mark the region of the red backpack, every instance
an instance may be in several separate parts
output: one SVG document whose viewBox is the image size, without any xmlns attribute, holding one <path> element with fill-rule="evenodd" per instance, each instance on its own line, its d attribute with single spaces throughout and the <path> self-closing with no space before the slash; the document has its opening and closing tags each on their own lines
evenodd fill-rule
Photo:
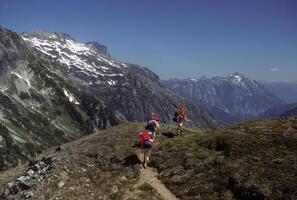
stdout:
<svg viewBox="0 0 297 200">
<path fill-rule="evenodd" d="M 160 122 L 160 118 L 157 116 L 153 116 L 152 115 L 151 120 L 154 120 L 158 122 L 159 123 Z"/>
<path fill-rule="evenodd" d="M 149 141 L 151 138 L 151 136 L 148 131 L 143 131 L 145 132 L 140 133 L 140 142 L 141 146 L 145 143 Z"/>
</svg>

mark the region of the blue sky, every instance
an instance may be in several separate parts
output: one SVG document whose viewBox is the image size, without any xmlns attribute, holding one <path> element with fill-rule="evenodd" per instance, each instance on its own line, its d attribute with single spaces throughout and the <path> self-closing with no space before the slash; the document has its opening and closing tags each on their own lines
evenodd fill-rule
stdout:
<svg viewBox="0 0 297 200">
<path fill-rule="evenodd" d="M 258 80 L 272 80 L 277 81 L 282 80 L 297 81 L 297 1 L 293 0 L 116 0 L 86 0 L 82 1 L 70 0 L 0 0 L 0 25 L 20 33 L 34 31 L 56 31 L 69 33 L 78 41 L 84 42 L 89 41 L 95 41 L 107 45 L 111 54 L 120 60 L 145 66 L 151 69 L 163 79 L 174 77 L 178 78 L 219 75 L 223 76 L 236 71 Z"/>
</svg>

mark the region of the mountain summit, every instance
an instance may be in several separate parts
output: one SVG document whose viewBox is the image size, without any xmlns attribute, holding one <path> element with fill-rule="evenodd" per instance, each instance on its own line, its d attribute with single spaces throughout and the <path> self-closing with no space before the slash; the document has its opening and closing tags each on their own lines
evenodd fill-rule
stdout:
<svg viewBox="0 0 297 200">
<path fill-rule="evenodd" d="M 267 91 L 261 84 L 254 80 L 248 78 L 237 72 L 225 77 L 201 78 L 194 81 L 191 79 L 185 79 L 181 80 L 173 79 L 164 82 L 164 84 L 180 95 L 194 100 L 205 105 L 214 116 L 225 113 L 224 116 L 228 115 L 240 119 L 249 118 L 257 115 L 267 110 L 284 104 L 283 100 Z"/>
<path fill-rule="evenodd" d="M 214 127 L 218 123 L 199 106 L 191 101 L 182 98 L 176 95 L 171 91 L 162 86 L 158 76 L 148 69 L 134 64 L 130 64 L 121 62 L 109 55 L 106 47 L 95 42 L 79 43 L 67 34 L 60 34 L 55 32 L 37 33 L 35 32 L 31 34 L 27 33 L 21 36 L 28 44 L 64 65 L 64 71 L 71 79 L 75 80 L 85 87 L 92 90 L 106 105 L 115 109 L 117 114 L 129 121 L 144 121 L 152 111 L 159 114 L 163 122 L 170 122 L 172 117 L 172 113 L 178 105 L 184 105 L 188 106 L 193 121 L 193 125 L 205 128 Z"/>
</svg>

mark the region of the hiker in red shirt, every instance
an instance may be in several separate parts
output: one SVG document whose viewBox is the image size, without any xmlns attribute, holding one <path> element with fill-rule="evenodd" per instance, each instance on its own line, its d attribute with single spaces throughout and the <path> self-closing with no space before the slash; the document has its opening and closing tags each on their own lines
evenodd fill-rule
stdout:
<svg viewBox="0 0 297 200">
<path fill-rule="evenodd" d="M 174 115 L 173 121 L 174 121 L 178 123 L 177 132 L 177 136 L 178 136 L 182 135 L 183 131 L 184 127 L 183 129 L 183 122 L 186 121 L 192 121 L 188 119 L 186 115 L 187 111 L 187 109 L 183 106 L 180 107 L 178 107 L 175 112 Z"/>
</svg>

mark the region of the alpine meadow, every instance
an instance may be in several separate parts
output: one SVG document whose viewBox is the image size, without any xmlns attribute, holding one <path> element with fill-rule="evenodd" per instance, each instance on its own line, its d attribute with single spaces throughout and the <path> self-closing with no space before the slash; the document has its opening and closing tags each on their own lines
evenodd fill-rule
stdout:
<svg viewBox="0 0 297 200">
<path fill-rule="evenodd" d="M 7 200 L 101 200 L 297 200 L 297 194 L 297 2 L 293 0 L 184 0 L 129 0 L 123 1 L 107 0 L 72 1 L 0 0 L 0 199 Z"/>
</svg>

